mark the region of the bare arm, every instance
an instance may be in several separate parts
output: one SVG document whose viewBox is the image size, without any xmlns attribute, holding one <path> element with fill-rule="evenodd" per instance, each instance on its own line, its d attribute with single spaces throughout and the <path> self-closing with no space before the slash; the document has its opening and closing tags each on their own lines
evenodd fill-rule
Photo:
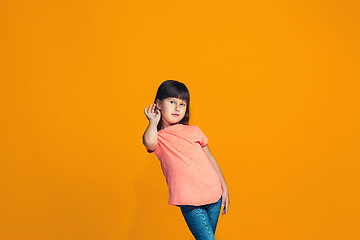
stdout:
<svg viewBox="0 0 360 240">
<path fill-rule="evenodd" d="M 222 214 L 223 215 L 228 213 L 228 209 L 230 201 L 228 187 L 225 181 L 224 177 L 220 168 L 217 162 L 211 153 L 209 148 L 206 144 L 203 148 L 203 149 L 209 160 L 213 166 L 217 173 L 219 177 L 221 184 L 223 192 L 222 195 L 222 206 L 224 206 L 224 208 Z"/>
<path fill-rule="evenodd" d="M 144 112 L 149 121 L 149 123 L 143 135 L 142 140 L 145 147 L 152 151 L 156 150 L 158 146 L 157 139 L 157 126 L 160 120 L 161 116 L 161 112 L 157 109 L 155 111 L 156 105 L 157 104 L 152 105 L 152 103 L 147 110 L 145 107 Z"/>
<path fill-rule="evenodd" d="M 220 167 L 215 159 L 212 154 L 210 150 L 208 145 L 207 145 L 203 147 L 203 149 L 209 160 L 213 166 L 217 173 L 219 177 L 223 190 L 228 190 L 228 188 L 225 179 L 221 170 Z"/>
<path fill-rule="evenodd" d="M 153 151 L 158 147 L 157 138 L 157 123 L 154 121 L 149 121 L 149 124 L 146 129 L 142 137 L 144 146 L 150 150 Z"/>
</svg>

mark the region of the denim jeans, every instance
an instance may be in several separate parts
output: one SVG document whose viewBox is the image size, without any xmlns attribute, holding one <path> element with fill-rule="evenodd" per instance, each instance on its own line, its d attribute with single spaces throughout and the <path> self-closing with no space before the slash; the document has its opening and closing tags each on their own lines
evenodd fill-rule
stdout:
<svg viewBox="0 0 360 240">
<path fill-rule="evenodd" d="M 186 222 L 191 232 L 196 240 L 215 240 L 215 232 L 221 208 L 222 197 L 216 202 L 204 205 L 199 206 L 185 205 L 178 205 L 180 208 Z"/>
</svg>

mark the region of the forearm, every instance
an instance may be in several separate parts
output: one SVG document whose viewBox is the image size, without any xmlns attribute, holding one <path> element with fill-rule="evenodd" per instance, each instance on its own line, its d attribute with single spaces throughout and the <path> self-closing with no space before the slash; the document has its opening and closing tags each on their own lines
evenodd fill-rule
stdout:
<svg viewBox="0 0 360 240">
<path fill-rule="evenodd" d="M 153 121 L 149 121 L 149 124 L 146 129 L 144 133 L 142 138 L 143 140 L 144 145 L 147 145 L 147 143 L 157 142 L 157 123 Z"/>
</svg>

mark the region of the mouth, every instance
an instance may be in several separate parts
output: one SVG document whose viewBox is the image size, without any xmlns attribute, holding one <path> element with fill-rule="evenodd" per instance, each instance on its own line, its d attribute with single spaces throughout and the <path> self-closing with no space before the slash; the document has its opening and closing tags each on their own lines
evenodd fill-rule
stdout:
<svg viewBox="0 0 360 240">
<path fill-rule="evenodd" d="M 171 114 L 174 116 L 179 116 L 179 114 Z"/>
</svg>

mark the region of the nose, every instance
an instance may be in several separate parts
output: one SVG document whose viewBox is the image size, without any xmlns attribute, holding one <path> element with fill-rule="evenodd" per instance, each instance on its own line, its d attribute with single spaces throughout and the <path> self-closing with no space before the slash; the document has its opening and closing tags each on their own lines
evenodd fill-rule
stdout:
<svg viewBox="0 0 360 240">
<path fill-rule="evenodd" d="M 178 111 L 179 111 L 179 105 L 176 105 L 175 110 Z"/>
</svg>

